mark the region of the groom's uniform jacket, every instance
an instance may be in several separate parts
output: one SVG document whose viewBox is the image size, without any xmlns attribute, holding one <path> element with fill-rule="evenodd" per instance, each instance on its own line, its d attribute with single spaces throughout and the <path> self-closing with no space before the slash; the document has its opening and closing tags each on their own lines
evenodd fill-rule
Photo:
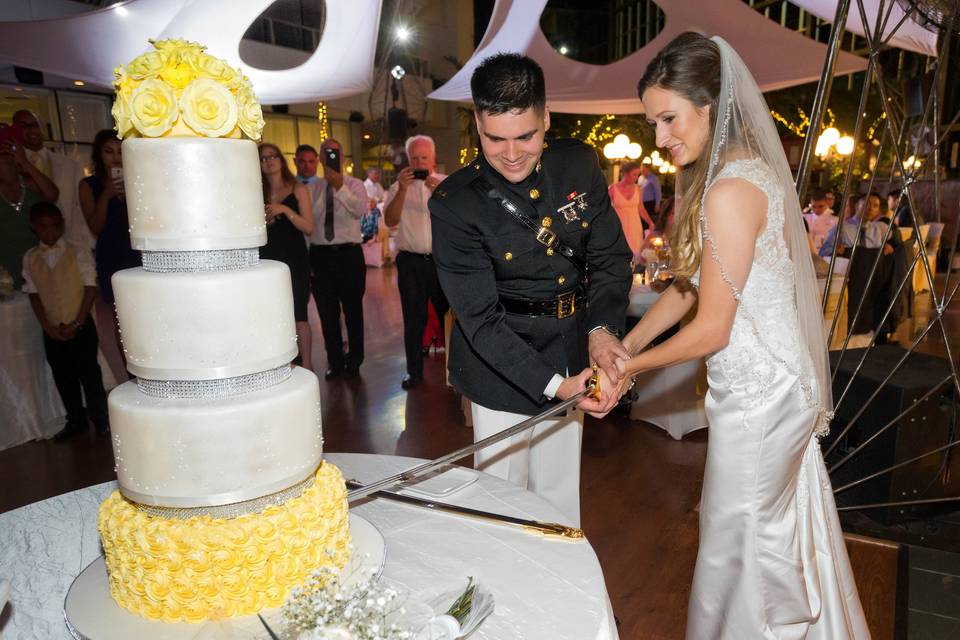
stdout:
<svg viewBox="0 0 960 640">
<path fill-rule="evenodd" d="M 622 335 L 631 279 L 631 254 L 612 206 L 595 150 L 578 140 L 557 140 L 546 142 L 539 167 L 519 185 L 508 182 L 481 156 L 439 184 L 429 202 L 432 221 L 433 251 L 440 282 L 456 317 L 448 349 L 450 383 L 470 400 L 490 409 L 530 415 L 541 412 L 550 402 L 543 394 L 554 375 L 578 374 L 588 363 L 587 332 L 597 326 L 607 326 Z M 517 220 L 491 191 L 501 194 L 531 222 L 532 229 Z M 572 260 L 562 255 L 561 245 L 572 250 Z M 557 237 L 548 248 L 551 232 Z"/>
</svg>

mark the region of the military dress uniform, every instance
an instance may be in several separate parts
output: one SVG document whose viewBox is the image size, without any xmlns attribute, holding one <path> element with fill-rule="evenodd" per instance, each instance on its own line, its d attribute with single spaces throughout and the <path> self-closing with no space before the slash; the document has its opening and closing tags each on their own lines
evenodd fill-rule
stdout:
<svg viewBox="0 0 960 640">
<path fill-rule="evenodd" d="M 610 204 L 606 183 L 593 148 L 574 139 L 547 142 L 537 169 L 521 183 L 509 183 L 481 157 L 455 173 L 438 186 L 429 202 L 432 221 L 433 249 L 439 280 L 457 319 L 450 338 L 448 367 L 451 384 L 473 403 L 475 440 L 480 440 L 550 406 L 561 377 L 578 373 L 589 364 L 588 331 L 599 326 L 621 336 L 631 281 L 630 252 L 617 217 Z M 475 467 L 526 487 L 552 502 L 574 524 L 579 524 L 579 473 L 582 413 L 573 412 L 476 454 Z M 517 212 L 528 222 L 517 220 Z"/>
</svg>

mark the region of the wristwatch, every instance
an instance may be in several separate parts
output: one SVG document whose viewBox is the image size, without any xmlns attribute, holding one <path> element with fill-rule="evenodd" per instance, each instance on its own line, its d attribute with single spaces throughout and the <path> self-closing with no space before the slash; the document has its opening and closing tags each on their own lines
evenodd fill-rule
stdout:
<svg viewBox="0 0 960 640">
<path fill-rule="evenodd" d="M 616 338 L 620 338 L 620 332 L 615 326 L 606 324 L 602 324 L 596 326 L 589 331 L 588 334 L 589 335 L 599 330 L 603 330 L 611 335 Z"/>
</svg>

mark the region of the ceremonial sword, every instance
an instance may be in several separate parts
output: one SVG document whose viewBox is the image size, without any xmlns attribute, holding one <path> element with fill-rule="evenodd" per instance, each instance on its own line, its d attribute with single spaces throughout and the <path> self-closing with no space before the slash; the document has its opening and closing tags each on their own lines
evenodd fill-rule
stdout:
<svg viewBox="0 0 960 640">
<path fill-rule="evenodd" d="M 349 503 L 391 486 L 414 479 L 445 464 L 456 461 L 496 443 L 528 430 L 548 418 L 555 416 L 574 406 L 583 396 L 597 398 L 601 389 L 596 369 L 587 387 L 566 400 L 549 408 L 537 415 L 526 419 L 515 425 L 472 444 L 412 468 L 352 490 L 347 493 Z"/>
</svg>

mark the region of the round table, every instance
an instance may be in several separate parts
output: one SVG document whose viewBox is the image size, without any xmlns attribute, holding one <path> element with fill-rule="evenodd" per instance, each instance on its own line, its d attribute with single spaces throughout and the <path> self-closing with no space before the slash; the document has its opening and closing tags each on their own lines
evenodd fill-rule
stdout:
<svg viewBox="0 0 960 640">
<path fill-rule="evenodd" d="M 354 511 L 374 524 L 386 539 L 386 565 L 381 579 L 423 601 L 464 584 L 467 576 L 474 576 L 492 592 L 497 608 L 470 640 L 607 640 L 618 638 L 598 558 L 588 542 L 541 537 L 515 527 L 445 514 L 375 498 L 355 506 Z M 63 620 L 63 599 L 74 577 L 102 553 L 96 528 L 96 515 L 100 502 L 116 488 L 115 481 L 82 489 L 0 514 L 0 569 L 13 587 L 8 611 L 0 613 L 0 636 L 7 638 L 70 638 Z M 469 470 L 479 479 L 448 497 L 445 501 L 478 509 L 544 521 L 563 522 L 563 516 L 543 499 L 493 476 Z M 329 454 L 324 457 L 341 468 L 345 477 L 366 483 L 414 466 L 420 459 L 364 454 Z"/>
<path fill-rule="evenodd" d="M 15 446 L 32 440 L 51 437 L 63 427 L 65 410 L 55 387 L 50 369 L 45 358 L 42 329 L 36 318 L 27 295 L 17 291 L 11 299 L 0 302 L 0 415 L 4 416 L 0 424 L 0 450 Z"/>
<path fill-rule="evenodd" d="M 630 418 L 650 423 L 662 428 L 677 441 L 689 432 L 708 427 L 704 407 L 704 399 L 706 392 L 706 368 L 704 360 L 700 359 L 646 372 L 638 376 L 630 409 Z M 627 316 L 639 318 L 656 302 L 660 294 L 638 281 L 630 289 Z"/>
</svg>

